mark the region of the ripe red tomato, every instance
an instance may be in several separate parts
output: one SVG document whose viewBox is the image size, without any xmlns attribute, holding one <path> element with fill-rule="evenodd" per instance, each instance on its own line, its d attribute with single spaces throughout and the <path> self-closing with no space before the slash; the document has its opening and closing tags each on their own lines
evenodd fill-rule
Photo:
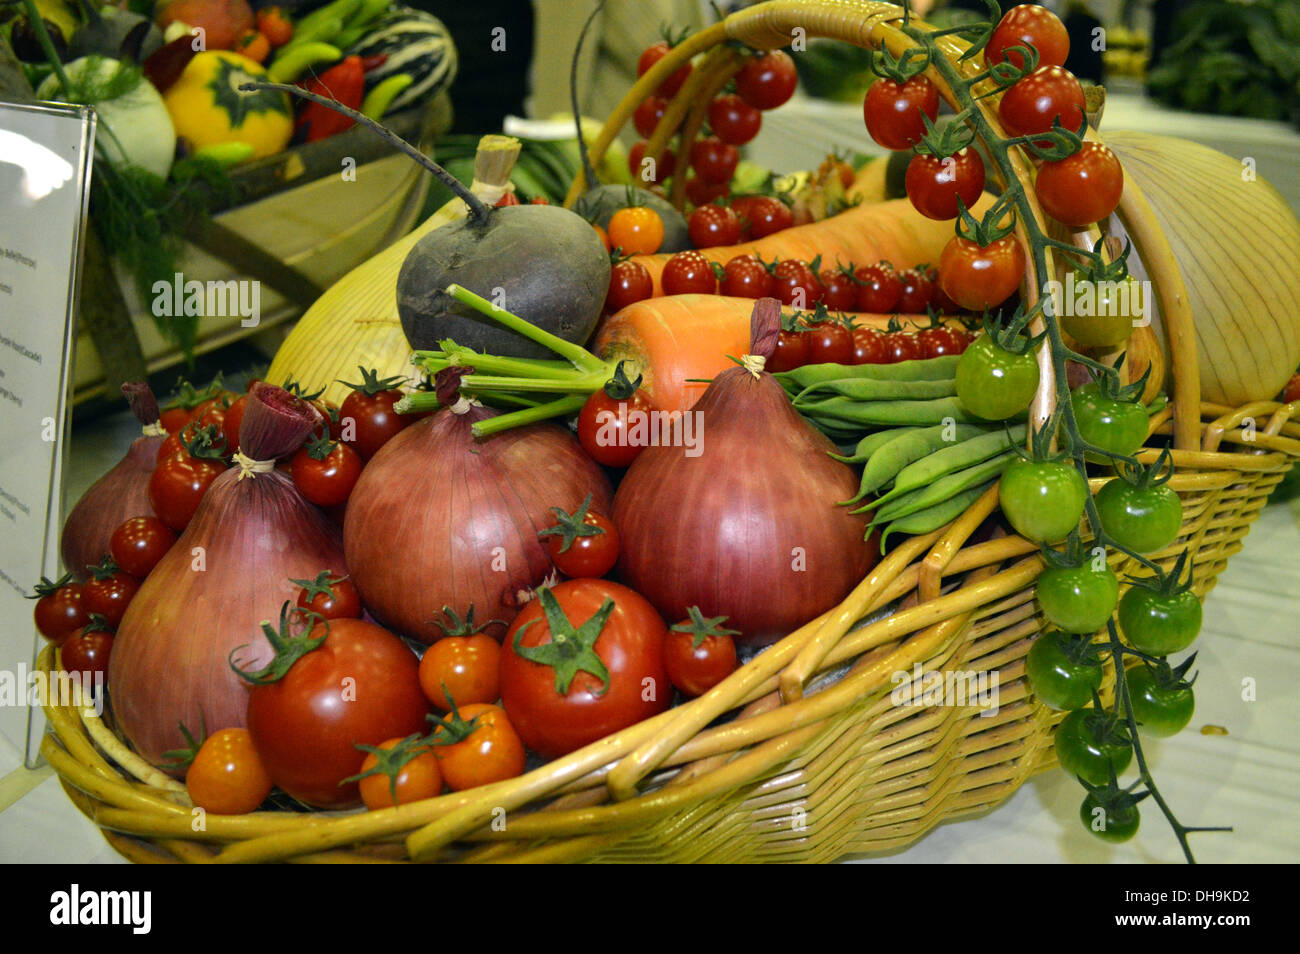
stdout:
<svg viewBox="0 0 1300 954">
<path fill-rule="evenodd" d="M 824 363 L 847 364 L 851 363 L 854 347 L 852 334 L 846 326 L 837 322 L 818 322 L 803 333 L 808 342 L 808 364 L 819 364 Z"/>
<path fill-rule="evenodd" d="M 1024 276 L 1025 264 L 1024 252 L 1014 236 L 1007 235 L 984 248 L 962 236 L 954 236 L 943 249 L 939 265 L 940 282 L 945 292 L 961 307 L 978 312 L 999 305 L 1015 292 Z"/>
<path fill-rule="evenodd" d="M 690 63 L 686 63 L 670 74 L 668 78 L 660 84 L 656 91 L 659 96 L 669 99 L 675 95 L 692 72 L 692 67 Z M 671 50 L 670 44 L 666 41 L 659 41 L 643 51 L 638 60 L 637 69 L 638 78 L 642 76 Z"/>
<path fill-rule="evenodd" d="M 115 530 L 110 540 L 110 555 L 115 563 L 127 573 L 138 579 L 144 579 L 163 557 L 177 539 L 177 535 L 158 518 L 151 516 L 141 516 L 128 519 Z"/>
<path fill-rule="evenodd" d="M 512 206 L 517 206 L 521 204 L 517 195 L 512 191 L 505 191 L 493 206 L 497 208 L 502 208 Z"/>
<path fill-rule="evenodd" d="M 325 619 L 359 619 L 362 615 L 362 606 L 358 591 L 348 575 L 334 575 L 330 570 L 324 570 L 311 580 L 294 579 L 290 581 L 302 587 L 296 598 L 296 607 L 316 614 Z"/>
<path fill-rule="evenodd" d="M 702 695 L 737 669 L 738 659 L 733 637 L 738 632 L 721 627 L 727 617 L 704 618 L 698 607 L 689 607 L 690 618 L 671 627 L 664 644 L 665 664 L 671 683 L 683 693 L 692 697 Z"/>
<path fill-rule="evenodd" d="M 730 191 L 730 182 L 713 185 L 704 182 L 692 174 L 687 181 L 686 194 L 693 206 L 705 206 L 728 195 Z"/>
<path fill-rule="evenodd" d="M 667 110 L 668 100 L 658 96 L 651 96 L 642 102 L 633 113 L 633 124 L 639 135 L 644 139 L 650 139 L 659 121 Z"/>
<path fill-rule="evenodd" d="M 881 364 L 888 363 L 889 351 L 886 344 L 885 335 L 873 328 L 861 327 L 852 329 L 853 352 L 847 364 Z"/>
<path fill-rule="evenodd" d="M 689 294 L 713 294 L 717 292 L 718 282 L 713 265 L 703 254 L 695 250 L 685 250 L 672 255 L 665 265 L 661 275 L 661 283 L 664 295 Z"/>
<path fill-rule="evenodd" d="M 919 75 L 901 84 L 889 78 L 878 78 L 868 90 L 864 103 L 864 120 L 868 132 L 877 143 L 892 150 L 907 150 L 916 145 L 925 134 L 924 114 L 933 122 L 938 116 L 939 100 L 937 89 L 926 77 Z"/>
<path fill-rule="evenodd" d="M 933 297 L 934 281 L 927 272 L 919 268 L 912 268 L 899 273 L 900 295 L 896 308 L 899 313 L 920 314 L 925 312 Z"/>
<path fill-rule="evenodd" d="M 82 585 L 82 604 L 87 613 L 101 615 L 110 627 L 117 628 L 130 602 L 139 588 L 139 583 L 135 578 L 124 572 L 109 558 L 97 566 L 91 568 L 92 578 Z"/>
<path fill-rule="evenodd" d="M 1084 142 L 1078 152 L 1062 160 L 1043 163 L 1037 174 L 1035 192 L 1046 213 L 1067 226 L 1082 228 L 1107 218 L 1118 207 L 1123 191 L 1123 171 L 1119 160 L 1109 148 L 1099 142 Z"/>
<path fill-rule="evenodd" d="M 789 207 L 778 199 L 768 196 L 743 196 L 732 201 L 732 207 L 740 219 L 744 230 L 743 235 L 748 239 L 760 239 L 790 227 L 794 224 L 793 215 Z"/>
<path fill-rule="evenodd" d="M 346 502 L 361 473 L 362 463 L 360 456 L 345 444 L 319 437 L 295 453 L 291 466 L 294 484 L 306 499 L 320 507 L 334 507 Z"/>
<path fill-rule="evenodd" d="M 905 177 L 906 192 L 914 207 L 926 217 L 937 220 L 949 220 L 958 217 L 958 198 L 968 210 L 979 198 L 984 188 L 985 172 L 982 160 L 973 148 L 966 147 L 949 157 L 942 158 L 931 155 L 918 154 L 910 160 Z"/>
<path fill-rule="evenodd" d="M 1024 61 L 1020 52 L 1006 52 L 1016 46 L 1031 46 L 1038 52 L 1038 66 L 1064 65 L 1069 51 L 1069 36 L 1062 22 L 1055 14 L 1037 3 L 1025 3 L 1012 8 L 1003 15 L 986 44 L 984 52 L 986 64 L 991 65 L 1005 61 L 1022 68 Z"/>
<path fill-rule="evenodd" d="M 771 296 L 774 280 L 767 268 L 754 256 L 749 253 L 731 258 L 724 267 L 724 272 L 720 292 L 723 296 L 757 299 Z"/>
<path fill-rule="evenodd" d="M 610 285 L 605 304 L 605 311 L 612 313 L 638 301 L 644 300 L 653 296 L 653 281 L 647 269 L 641 263 L 629 260 L 624 260 L 613 265 L 611 269 Z"/>
<path fill-rule="evenodd" d="M 426 649 L 419 666 L 420 684 L 427 699 L 441 711 L 450 711 L 453 707 L 496 702 L 499 697 L 499 679 L 500 643 L 480 631 L 461 635 L 449 635 L 437 640 Z"/>
<path fill-rule="evenodd" d="M 158 421 L 169 434 L 174 434 L 192 420 L 192 410 L 188 408 L 176 407 L 162 410 Z"/>
<path fill-rule="evenodd" d="M 810 309 L 822 300 L 824 289 L 816 273 L 808 263 L 786 258 L 777 264 L 773 273 L 774 284 L 772 294 L 785 305 L 791 305 L 798 309 Z"/>
<path fill-rule="evenodd" d="M 186 528 L 211 484 L 224 472 L 226 466 L 216 461 L 186 457 L 173 457 L 159 462 L 149 479 L 149 499 L 153 511 L 169 528 L 178 533 Z"/>
<path fill-rule="evenodd" d="M 921 346 L 924 359 L 963 353 L 972 340 L 964 330 L 945 326 L 924 328 L 915 335 Z"/>
<path fill-rule="evenodd" d="M 1300 374 L 1296 374 L 1291 377 L 1284 389 L 1281 399 L 1283 403 L 1290 403 L 1300 401 Z"/>
<path fill-rule="evenodd" d="M 455 792 L 519 776 L 527 765 L 524 745 L 505 711 L 496 705 L 473 704 L 455 709 L 450 718 L 443 718 L 433 735 L 434 751 L 447 786 Z"/>
<path fill-rule="evenodd" d="M 732 208 L 711 203 L 702 205 L 695 209 L 688 221 L 688 231 L 692 244 L 697 248 L 706 248 L 733 245 L 740 241 L 742 231 L 741 222 Z"/>
<path fill-rule="evenodd" d="M 222 433 L 226 442 L 227 451 L 232 454 L 239 451 L 239 432 L 248 400 L 247 395 L 241 395 L 226 410 L 222 426 Z"/>
<path fill-rule="evenodd" d="M 899 310 L 899 303 L 902 293 L 902 284 L 896 272 L 884 262 L 874 265 L 858 267 L 853 274 L 858 282 L 856 308 L 860 311 L 878 314 L 887 314 Z"/>
<path fill-rule="evenodd" d="M 45 578 L 35 587 L 35 597 L 34 620 L 37 629 L 43 637 L 58 645 L 62 644 L 69 636 L 89 623 L 89 611 L 83 606 L 81 585 L 72 581 L 72 576 L 68 574 L 54 583 Z"/>
<path fill-rule="evenodd" d="M 273 782 L 289 795 L 317 808 L 341 808 L 357 804 L 360 799 L 357 783 L 339 783 L 357 774 L 365 757 L 355 744 L 377 745 L 386 740 L 423 731 L 428 705 L 418 681 L 418 661 L 401 640 L 377 625 L 360 620 L 338 619 L 316 623 L 303 638 L 324 641 L 294 662 L 282 678 L 250 687 L 247 728 Z M 288 603 L 282 613 L 282 628 L 288 636 Z"/>
<path fill-rule="evenodd" d="M 111 633 L 91 623 L 76 632 L 65 641 L 60 648 L 60 658 L 64 672 L 81 674 L 81 688 L 89 690 L 97 673 L 100 679 L 106 679 L 114 637 Z"/>
<path fill-rule="evenodd" d="M 724 142 L 737 147 L 752 141 L 759 131 L 762 119 L 760 110 L 746 102 L 737 94 L 725 94 L 714 99 L 709 106 L 709 126 L 715 135 Z"/>
<path fill-rule="evenodd" d="M 340 408 L 341 437 L 364 461 L 368 461 L 390 439 L 411 423 L 413 419 L 394 412 L 394 405 L 405 395 L 398 389 L 403 380 L 400 376 L 380 380 L 376 369 L 359 368 L 363 379 L 358 385 L 345 382 L 352 390 L 344 400 Z"/>
<path fill-rule="evenodd" d="M 756 109 L 769 110 L 781 106 L 791 98 L 797 85 L 798 75 L 793 61 L 789 55 L 780 50 L 774 50 L 748 60 L 735 77 L 736 90 L 741 99 Z"/>
<path fill-rule="evenodd" d="M 375 747 L 369 747 L 357 778 L 361 798 L 367 809 L 373 811 L 408 804 L 437 796 L 442 793 L 443 783 L 440 765 L 430 743 L 416 734 L 405 738 L 392 738 Z"/>
<path fill-rule="evenodd" d="M 203 741 L 187 771 L 185 782 L 187 792 L 194 805 L 215 814 L 226 815 L 242 814 L 254 811 L 266 800 L 272 788 L 272 781 L 254 745 L 249 731 L 241 728 L 226 728 L 215 732 Z"/>
<path fill-rule="evenodd" d="M 606 467 L 628 467 L 648 444 L 649 439 L 648 426 L 653 420 L 650 415 L 658 409 L 651 397 L 639 387 L 628 397 L 612 396 L 603 388 L 592 393 L 579 412 L 577 430 L 580 443 L 591 458 Z"/>
<path fill-rule="evenodd" d="M 652 167 L 646 160 L 646 141 L 642 140 L 634 144 L 629 151 L 628 164 L 633 176 L 647 183 L 660 183 L 674 173 L 676 164 L 676 152 L 667 146 Z"/>
<path fill-rule="evenodd" d="M 696 140 L 691 146 L 691 166 L 699 180 L 710 185 L 718 185 L 730 183 L 739 161 L 739 152 L 736 146 L 726 143 L 714 135 Z"/>
<path fill-rule="evenodd" d="M 539 591 L 539 597 L 526 605 L 505 636 L 500 669 L 502 700 L 508 716 L 529 748 L 548 758 L 561 756 L 660 712 L 671 703 L 671 690 L 662 654 L 667 627 L 648 601 L 627 587 L 604 580 L 572 580 Z"/>
<path fill-rule="evenodd" d="M 901 330 L 890 332 L 884 335 L 884 341 L 886 352 L 886 358 L 885 363 L 898 363 L 904 361 L 921 359 L 924 355 L 923 347 L 915 333 Z"/>
<path fill-rule="evenodd" d="M 822 303 L 831 311 L 843 312 L 856 310 L 859 287 L 851 272 L 844 268 L 823 269 L 819 276 L 823 289 Z"/>
<path fill-rule="evenodd" d="M 792 370 L 809 363 L 808 337 L 802 331 L 782 330 L 779 334 L 774 352 L 765 364 L 766 370 L 774 373 Z"/>
<path fill-rule="evenodd" d="M 557 507 L 553 509 L 559 522 L 539 533 L 546 538 L 548 554 L 558 570 L 570 578 L 601 578 L 612 569 L 617 561 L 620 545 L 619 535 L 611 521 L 604 515 L 590 511 L 591 494 L 573 515 Z"/>
<path fill-rule="evenodd" d="M 1006 131 L 1013 136 L 1023 136 L 1050 131 L 1055 119 L 1059 117 L 1061 125 L 1068 130 L 1077 130 L 1084 118 L 1085 101 L 1082 89 L 1075 77 L 1061 66 L 1041 66 L 1032 73 L 1018 81 L 1005 91 L 999 105 L 999 118 Z"/>
</svg>

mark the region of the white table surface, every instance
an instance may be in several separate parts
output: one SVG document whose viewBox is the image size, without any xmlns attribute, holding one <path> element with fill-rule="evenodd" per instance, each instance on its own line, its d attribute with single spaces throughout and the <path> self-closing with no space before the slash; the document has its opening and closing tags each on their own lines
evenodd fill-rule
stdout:
<svg viewBox="0 0 1300 954">
<path fill-rule="evenodd" d="M 1300 861 L 1300 664 L 1300 502 L 1268 506 L 1207 601 L 1198 657 L 1197 710 L 1190 728 L 1174 738 L 1149 742 L 1148 755 L 1162 792 L 1186 825 L 1234 825 L 1234 833 L 1194 835 L 1193 846 L 1200 861 L 1231 863 Z M 1118 847 L 1102 843 L 1082 828 L 1076 816 L 1082 793 L 1076 782 L 1057 770 L 1034 778 L 998 809 L 978 818 L 941 826 L 903 852 L 856 862 L 1179 862 L 1182 856 L 1170 831 L 1149 800 L 1144 804 L 1142 829 L 1132 842 Z M 47 767 L 31 771 L 21 766 L 21 754 L 0 737 L 0 862 L 122 863 L 95 827 L 69 801 Z M 132 421 L 79 430 L 74 436 L 71 500 L 117 459 L 133 431 Z M 1242 701 L 1242 679 L 1256 680 L 1256 702 Z M 1226 727 L 1228 735 L 1202 735 L 1198 728 L 1206 724 Z"/>
</svg>

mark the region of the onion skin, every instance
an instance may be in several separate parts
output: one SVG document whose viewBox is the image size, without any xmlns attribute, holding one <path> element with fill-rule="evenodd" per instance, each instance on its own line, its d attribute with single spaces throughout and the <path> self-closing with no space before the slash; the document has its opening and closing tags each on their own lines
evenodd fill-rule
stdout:
<svg viewBox="0 0 1300 954">
<path fill-rule="evenodd" d="M 155 765 L 163 765 L 165 752 L 185 746 L 178 722 L 193 732 L 245 727 L 249 689 L 230 667 L 230 652 L 241 647 L 238 660 L 245 669 L 261 668 L 273 655 L 259 624 L 277 618 L 282 603 L 294 600 L 300 587 L 289 578 L 308 579 L 325 569 L 344 574 L 346 567 L 338 528 L 323 513 L 303 499 L 289 478 L 276 471 L 240 480 L 237 466 L 217 477 L 182 536 L 142 584 L 118 628 L 110 663 L 113 711 L 124 734 L 141 755 Z M 203 571 L 197 571 L 194 547 L 203 547 Z"/>
<path fill-rule="evenodd" d="M 826 456 L 836 447 L 795 412 L 780 386 L 766 372 L 756 376 L 735 366 L 717 376 L 693 410 L 701 413 L 702 454 L 688 458 L 683 447 L 647 447 L 629 469 L 616 494 L 612 518 L 623 542 L 618 565 L 622 580 L 649 600 L 667 620 L 684 619 L 695 604 L 707 616 L 726 615 L 728 627 L 741 631 L 738 642 L 765 646 L 840 602 L 865 575 L 874 559 L 871 545 L 863 540 L 867 522 L 836 503 L 855 496 L 859 484 L 851 468 Z"/>
<path fill-rule="evenodd" d="M 367 465 L 350 496 L 344 524 L 344 543 L 352 577 L 369 612 L 386 627 L 429 644 L 445 635 L 435 623 L 445 605 L 464 617 L 472 604 L 477 622 L 496 620 L 508 625 L 521 609 L 518 591 L 535 588 L 554 568 L 538 532 L 555 524 L 552 506 L 573 512 L 590 492 L 594 511 L 609 514 L 612 490 L 603 471 L 587 456 L 571 433 L 550 423 L 512 429 L 482 441 L 473 438 L 471 424 L 497 413 L 479 406 L 461 414 L 445 409 L 404 429 L 386 443 Z M 496 623 L 486 630 L 499 640 L 505 627 Z"/>
<path fill-rule="evenodd" d="M 154 516 L 148 493 L 150 476 L 155 467 L 158 449 L 165 439 L 164 435 L 136 437 L 125 457 L 86 491 L 66 518 L 61 537 L 61 553 L 65 567 L 81 582 L 88 578 L 86 566 L 97 564 L 107 555 L 112 534 L 124 521 L 137 516 Z"/>
</svg>

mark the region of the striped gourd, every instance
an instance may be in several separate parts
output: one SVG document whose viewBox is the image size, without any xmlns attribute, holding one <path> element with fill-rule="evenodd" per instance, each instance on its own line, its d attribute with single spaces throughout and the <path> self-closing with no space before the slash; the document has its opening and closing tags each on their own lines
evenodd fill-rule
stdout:
<svg viewBox="0 0 1300 954">
<path fill-rule="evenodd" d="M 428 100 L 451 85 L 457 73 L 458 63 L 456 48 L 446 27 L 438 18 L 426 12 L 400 5 L 383 16 L 348 53 L 366 58 L 382 55 L 388 57 L 382 64 L 367 71 L 365 79 L 367 91 L 393 75 L 406 74 L 413 76 L 413 82 L 394 99 L 388 110 L 397 111 Z"/>
</svg>

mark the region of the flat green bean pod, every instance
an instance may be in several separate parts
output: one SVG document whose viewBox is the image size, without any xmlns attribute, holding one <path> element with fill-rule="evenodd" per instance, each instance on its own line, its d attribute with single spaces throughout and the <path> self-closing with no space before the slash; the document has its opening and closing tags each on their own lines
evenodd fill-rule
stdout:
<svg viewBox="0 0 1300 954">
<path fill-rule="evenodd" d="M 961 442 L 983 433 L 982 429 L 974 425 L 956 425 L 952 429 L 955 433 L 950 434 L 948 425 L 938 425 L 932 427 L 910 430 L 877 448 L 864 467 L 858 495 L 846 503 L 853 505 L 869 494 L 874 493 L 894 479 L 906 467 L 935 453 L 937 449 L 946 445 L 950 436 Z"/>
<path fill-rule="evenodd" d="M 811 385 L 796 395 L 793 400 L 794 406 L 799 409 L 812 393 L 825 392 L 862 401 L 905 400 L 927 399 L 951 396 L 956 394 L 955 380 L 897 380 L 862 378 L 840 378 Z"/>
<path fill-rule="evenodd" d="M 944 424 L 950 420 L 959 423 L 981 423 L 980 419 L 970 415 L 955 396 L 928 400 L 902 400 L 867 402 L 837 396 L 808 404 L 798 409 L 806 417 L 826 419 L 835 426 L 843 427 L 847 425 L 888 426 L 922 426 Z"/>
<path fill-rule="evenodd" d="M 938 529 L 958 518 L 996 482 L 991 480 L 982 485 L 968 489 L 942 503 L 891 522 L 885 527 L 881 537 L 881 553 L 885 552 L 887 538 L 894 533 L 913 535 L 928 533 Z"/>
<path fill-rule="evenodd" d="M 798 392 L 814 384 L 842 378 L 870 378 L 880 380 L 933 380 L 954 379 L 959 355 L 946 355 L 935 358 L 906 361 L 892 364 L 862 364 L 858 365 L 818 364 L 807 365 L 788 371 L 778 372 L 773 375 L 788 391 Z"/>
<path fill-rule="evenodd" d="M 829 455 L 835 459 L 848 464 L 861 464 L 866 463 L 874 452 L 895 438 L 906 433 L 914 432 L 922 428 L 913 427 L 887 429 L 876 431 L 863 437 L 858 443 L 853 454 L 848 456 L 833 454 Z"/>
<path fill-rule="evenodd" d="M 1018 455 L 1013 449 L 967 468 L 950 473 L 895 499 L 878 511 L 872 523 L 882 524 L 908 516 L 941 503 L 974 485 L 981 485 L 1000 475 Z"/>
<path fill-rule="evenodd" d="M 1002 453 L 1024 439 L 1027 433 L 1027 425 L 1019 425 L 1006 429 L 987 430 L 971 439 L 960 439 L 938 450 L 932 455 L 908 465 L 898 474 L 895 483 L 887 498 L 891 499 L 925 487 L 942 477 L 972 466 Z"/>
</svg>

